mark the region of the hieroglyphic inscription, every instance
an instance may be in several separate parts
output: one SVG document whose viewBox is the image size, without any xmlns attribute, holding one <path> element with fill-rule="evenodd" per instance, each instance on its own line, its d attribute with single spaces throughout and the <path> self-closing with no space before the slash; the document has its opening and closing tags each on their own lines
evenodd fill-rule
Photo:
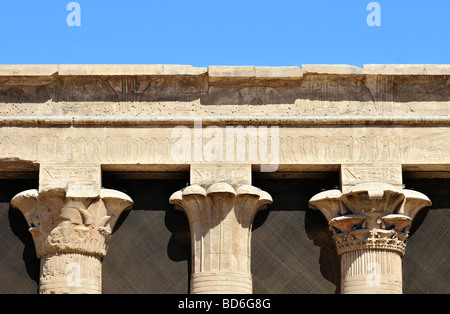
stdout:
<svg viewBox="0 0 450 314">
<path fill-rule="evenodd" d="M 67 188 L 71 189 L 84 190 L 78 192 L 83 192 L 87 191 L 94 195 L 100 193 L 101 183 L 101 169 L 100 165 L 76 165 L 74 164 L 70 166 L 64 165 L 40 165 L 39 184 L 39 191 L 57 188 Z"/>
<path fill-rule="evenodd" d="M 193 162 L 212 162 L 205 159 L 197 160 L 191 157 L 190 161 L 175 159 L 172 149 L 179 138 L 171 138 L 172 128 L 107 128 L 72 129 L 60 128 L 37 128 L 31 129 L 15 127 L 0 128 L 0 158 L 6 160 L 29 160 L 45 164 L 61 163 L 138 164 L 187 164 Z M 394 128 L 378 127 L 356 128 L 279 128 L 279 164 L 300 164 L 323 163 L 331 164 L 388 162 L 389 163 L 411 163 L 450 162 L 450 136 L 446 127 L 416 128 L 400 127 Z M 243 159 L 234 159 L 233 161 L 255 164 L 268 160 L 259 160 L 262 154 L 255 154 L 250 149 L 251 145 L 247 142 Z M 204 137 L 199 144 L 204 152 L 210 138 Z M 196 138 L 191 135 L 191 147 L 195 148 Z M 228 143 L 223 140 L 224 152 Z M 270 144 L 275 139 L 267 137 Z M 238 152 L 237 145 L 233 151 Z M 187 132 L 194 130 L 186 128 Z M 190 153 L 195 154 L 195 149 Z"/>
<path fill-rule="evenodd" d="M 376 87 L 375 100 L 376 112 L 392 113 L 394 109 L 394 76 L 386 76 L 378 75 L 376 81 Z"/>
<path fill-rule="evenodd" d="M 341 165 L 341 180 L 343 189 L 349 186 L 355 185 L 360 183 L 371 182 L 383 182 L 398 186 L 402 186 L 402 168 L 400 163 L 396 165 Z"/>
<path fill-rule="evenodd" d="M 170 148 L 177 139 L 171 139 L 170 135 L 161 137 L 155 136 L 141 137 L 143 136 L 112 135 L 102 136 L 93 132 L 91 136 L 84 135 L 79 137 L 71 135 L 62 135 L 63 132 L 47 133 L 43 135 L 31 134 L 27 136 L 12 134 L 2 136 L 0 131 L 0 157 L 7 158 L 22 158 L 30 160 L 37 160 L 47 162 L 98 162 L 107 163 L 130 162 L 136 163 L 150 160 L 154 162 L 166 162 L 170 156 Z"/>
<path fill-rule="evenodd" d="M 227 164 L 196 164 L 191 166 L 190 177 L 191 184 L 210 184 L 218 182 L 225 182 L 231 184 L 251 184 L 251 165 Z"/>
<path fill-rule="evenodd" d="M 331 105 L 329 109 L 333 108 L 337 110 L 336 104 L 339 100 L 339 83 L 338 79 L 336 80 L 330 80 L 323 77 L 315 77 L 315 79 L 311 82 L 310 87 L 311 88 L 310 95 L 310 99 L 314 102 L 317 107 L 322 108 Z M 329 110 L 330 114 L 335 113 L 334 110 Z"/>
<path fill-rule="evenodd" d="M 288 136 L 282 139 L 280 147 L 281 149 L 281 157 L 286 160 L 292 159 L 297 162 L 330 161 L 339 161 L 344 162 L 348 161 L 359 162 L 394 161 L 402 160 L 402 143 L 404 143 L 400 136 L 396 135 L 392 136 L 387 135 L 383 136 L 370 135 L 354 136 L 343 135 L 327 133 L 323 136 Z"/>
</svg>

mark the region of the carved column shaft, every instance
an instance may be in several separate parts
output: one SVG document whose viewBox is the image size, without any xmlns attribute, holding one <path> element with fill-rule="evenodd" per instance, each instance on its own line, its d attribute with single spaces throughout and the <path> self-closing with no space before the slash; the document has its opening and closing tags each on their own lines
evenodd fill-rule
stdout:
<svg viewBox="0 0 450 314">
<path fill-rule="evenodd" d="M 400 189 L 390 184 L 372 182 L 358 184 L 343 193 L 337 190 L 326 191 L 318 194 L 311 199 L 309 203 L 311 208 L 320 210 L 328 220 L 338 252 L 341 257 L 341 292 L 345 294 L 356 293 L 402 293 L 402 266 L 401 259 L 405 252 L 406 244 L 412 220 L 417 212 L 431 203 L 425 195 L 414 191 Z"/>
<path fill-rule="evenodd" d="M 74 193 L 72 188 L 62 189 L 52 189 L 40 192 L 36 190 L 28 190 L 18 194 L 11 201 L 12 206 L 21 210 L 27 220 L 36 248 L 37 257 L 41 259 L 40 279 L 39 292 L 49 294 L 85 293 L 94 294 L 101 293 L 102 289 L 101 262 L 106 253 L 114 226 L 122 211 L 131 207 L 133 202 L 126 194 L 114 190 L 102 189 L 99 195 L 92 195 L 80 196 L 82 189 L 76 188 Z"/>
<path fill-rule="evenodd" d="M 385 250 L 356 250 L 341 254 L 341 271 L 342 277 L 341 288 L 341 292 L 345 294 L 371 294 L 375 293 L 388 294 L 402 294 L 402 272 L 401 255 L 396 252 Z"/>
<path fill-rule="evenodd" d="M 193 185 L 174 193 L 170 199 L 170 203 L 175 205 L 176 209 L 183 210 L 186 214 L 190 223 L 192 250 L 192 270 L 191 293 L 195 294 L 204 293 L 252 293 L 251 258 L 251 229 L 254 216 L 258 210 L 263 208 L 272 201 L 270 195 L 259 189 L 249 185 L 241 185 L 236 188 L 226 183 L 216 183 L 209 186 Z"/>
<path fill-rule="evenodd" d="M 102 276 L 101 257 L 97 256 L 80 253 L 62 253 L 58 254 L 47 255 L 41 258 L 40 281 L 40 285 L 39 289 L 41 294 L 66 294 L 70 293 L 81 294 L 102 294 Z"/>
</svg>

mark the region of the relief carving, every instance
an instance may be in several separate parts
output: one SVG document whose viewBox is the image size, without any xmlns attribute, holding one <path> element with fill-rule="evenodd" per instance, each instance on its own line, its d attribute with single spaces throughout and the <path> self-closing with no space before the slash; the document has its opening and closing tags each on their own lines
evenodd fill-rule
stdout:
<svg viewBox="0 0 450 314">
<path fill-rule="evenodd" d="M 395 251 L 403 255 L 407 236 L 413 218 L 420 209 L 431 205 L 430 200 L 424 195 L 420 193 L 402 189 L 387 183 L 369 182 L 356 184 L 342 193 L 337 190 L 325 191 L 314 196 L 309 203 L 311 208 L 320 210 L 329 221 L 330 230 L 332 230 L 339 254 L 354 250 L 377 248 L 383 248 Z"/>
<path fill-rule="evenodd" d="M 191 169 L 190 180 L 191 184 L 212 184 L 216 182 L 226 182 L 230 184 L 251 184 L 251 165 L 233 165 L 215 164 L 211 165 L 205 164 L 195 164 L 191 165 Z"/>
<path fill-rule="evenodd" d="M 160 77 L 130 76 L 91 77 L 83 80 L 72 77 L 61 77 L 56 80 L 48 79 L 17 81 L 6 79 L 6 83 L 0 85 L 0 116 L 112 116 L 143 117 L 155 115 L 193 115 L 197 116 L 208 115 L 238 114 L 244 105 L 249 113 L 260 114 L 260 107 L 264 105 L 267 110 L 286 116 L 303 115 L 339 116 L 345 115 L 450 115 L 450 107 L 448 101 L 448 80 L 447 76 L 387 75 L 347 76 L 346 75 L 304 75 L 302 83 L 279 80 L 256 82 L 250 87 L 248 82 L 232 86 L 210 85 L 204 77 Z"/>
<path fill-rule="evenodd" d="M 40 238 L 50 235 L 41 246 L 37 248 L 40 255 L 52 253 L 61 252 L 68 250 L 87 252 L 93 255 L 99 255 L 103 256 L 106 252 L 106 248 L 111 231 L 108 222 L 111 216 L 106 215 L 106 210 L 103 204 L 96 201 L 88 207 L 80 201 L 67 199 L 67 205 L 62 208 L 60 213 L 53 213 L 51 218 L 41 221 L 40 220 L 41 215 L 36 211 L 35 217 L 39 217 L 33 220 L 32 224 L 39 227 L 32 227 L 30 230 L 38 244 Z M 58 227 L 53 227 L 54 224 L 58 224 Z"/>
<path fill-rule="evenodd" d="M 131 208 L 133 201 L 124 193 L 112 190 L 104 189 L 95 197 L 85 196 L 70 197 L 70 185 L 66 188 L 48 189 L 41 192 L 34 190 L 27 190 L 16 195 L 11 201 L 11 205 L 22 212 L 27 222 L 34 241 L 37 257 L 41 259 L 41 268 L 39 293 L 101 293 L 101 260 L 106 254 L 114 226 L 123 211 Z M 80 175 L 74 168 L 66 171 L 50 171 L 46 172 L 54 178 L 68 174 L 74 177 Z M 78 270 L 75 278 L 72 277 L 73 273 L 67 266 L 74 267 Z"/>
<path fill-rule="evenodd" d="M 384 182 L 395 185 L 402 185 L 402 169 L 401 164 L 395 166 L 359 165 L 341 165 L 341 178 L 343 186 L 349 186 L 365 182 Z"/>
<path fill-rule="evenodd" d="M 243 128 L 245 137 L 237 137 L 234 142 L 225 141 L 226 136 L 221 139 L 214 135 L 209 138 L 201 138 L 203 145 L 200 150 L 213 155 L 217 152 L 223 161 L 263 162 L 268 150 L 272 154 L 279 152 L 280 163 L 364 163 L 391 162 L 415 163 L 436 161 L 444 162 L 449 160 L 450 141 L 445 128 L 436 128 L 432 131 L 419 129 L 378 129 L 372 132 L 358 132 L 351 129 L 313 129 L 306 128 L 295 132 L 281 128 L 278 137 L 264 136 L 258 133 L 251 135 L 249 128 Z M 173 156 L 173 146 L 179 140 L 170 136 L 170 128 L 167 132 L 157 131 L 132 131 L 128 136 L 121 131 L 104 133 L 95 131 L 90 135 L 85 132 L 68 132 L 43 129 L 37 129 L 31 133 L 17 132 L 17 128 L 0 128 L 0 158 L 17 158 L 45 163 L 83 162 L 114 163 L 171 163 L 186 162 L 186 160 L 176 160 L 177 156 Z M 203 161 L 195 159 L 196 137 L 189 137 L 190 160 Z M 260 127 L 255 129 L 259 132 L 265 130 Z M 222 153 L 216 149 L 222 147 Z M 210 151 L 204 148 L 211 147 Z M 230 148 L 230 144 L 235 146 Z"/>
<path fill-rule="evenodd" d="M 380 293 L 385 294 L 402 293 L 402 269 L 401 258 L 405 252 L 407 240 L 411 223 L 417 212 L 431 204 L 430 200 L 423 194 L 415 191 L 405 190 L 386 183 L 377 182 L 359 183 L 343 192 L 336 190 L 323 191 L 309 200 L 309 208 L 321 211 L 328 221 L 341 262 L 341 293 L 345 294 L 354 293 Z"/>
<path fill-rule="evenodd" d="M 91 191 L 90 193 L 98 194 L 101 183 L 101 170 L 100 165 L 93 166 L 77 165 L 66 166 L 64 165 L 48 165 L 40 164 L 39 185 L 39 190 L 41 191 L 50 190 L 54 188 L 66 188 L 71 185 L 75 186 L 79 189 L 87 189 Z"/>
</svg>

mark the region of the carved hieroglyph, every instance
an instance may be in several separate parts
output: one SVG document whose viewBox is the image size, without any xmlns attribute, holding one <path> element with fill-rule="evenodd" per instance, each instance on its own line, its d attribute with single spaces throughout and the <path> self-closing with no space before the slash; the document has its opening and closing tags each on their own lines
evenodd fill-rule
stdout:
<svg viewBox="0 0 450 314">
<path fill-rule="evenodd" d="M 252 173 L 251 165 L 247 164 L 219 164 L 214 163 L 210 164 L 191 164 L 190 169 L 190 184 L 206 185 L 210 185 L 217 182 L 226 182 L 234 186 L 237 185 L 251 185 L 251 181 Z"/>
<path fill-rule="evenodd" d="M 252 293 L 251 258 L 251 229 L 255 213 L 273 201 L 269 194 L 251 185 L 241 185 L 233 186 L 227 183 L 215 183 L 211 185 L 202 185 L 194 184 L 174 193 L 170 199 L 170 203 L 175 205 L 176 209 L 183 210 L 186 214 L 190 224 L 192 252 L 192 266 L 191 293 L 195 294 L 208 293 L 234 293 L 245 294 Z"/>
<path fill-rule="evenodd" d="M 66 189 L 60 188 L 44 190 L 40 192 L 36 190 L 27 190 L 16 195 L 11 202 L 12 206 L 21 210 L 28 223 L 35 245 L 37 256 L 41 261 L 39 292 L 43 294 L 90 293 L 101 293 L 102 282 L 101 261 L 106 254 L 114 226 L 122 211 L 131 208 L 133 201 L 124 193 L 103 188 L 98 196 L 80 196 L 84 193 L 70 186 Z"/>
<path fill-rule="evenodd" d="M 49 127 L 45 128 L 25 128 L 15 127 L 0 127 L 0 159 L 6 160 L 16 158 L 47 164 L 58 163 L 142 164 L 183 165 L 198 162 L 206 163 L 227 161 L 226 132 L 225 127 L 219 127 L 224 136 L 221 159 L 218 156 L 211 160 L 204 158 L 210 153 L 209 146 L 199 143 L 200 151 L 199 161 L 195 159 L 196 146 L 193 128 L 185 130 L 191 133 L 190 152 L 188 156 L 178 156 L 173 153 L 173 149 L 181 139 L 177 136 L 173 136 L 171 128 L 133 128 L 117 126 L 113 128 L 91 127 L 88 131 L 82 127 L 70 128 Z M 430 164 L 450 164 L 450 139 L 448 127 L 410 127 L 402 126 L 394 127 L 370 126 L 362 129 L 348 126 L 337 125 L 332 128 L 320 126 L 310 127 L 296 127 L 286 126 L 279 129 L 278 145 L 271 161 L 289 165 L 328 164 L 371 164 L 375 163 Z M 258 164 L 264 163 L 258 138 L 256 138 L 255 153 L 256 158 L 249 158 L 248 154 L 252 146 L 247 142 L 241 146 L 234 142 L 234 162 Z M 239 150 L 248 152 L 241 161 L 236 154 Z M 270 144 L 265 151 L 271 152 Z M 269 136 L 266 142 L 271 143 Z"/>
<path fill-rule="evenodd" d="M 351 187 L 357 184 L 371 182 L 382 182 L 390 184 L 397 188 L 401 188 L 403 183 L 402 172 L 402 165 L 399 163 L 395 164 L 383 163 L 368 163 L 364 164 L 342 164 L 340 173 L 341 175 L 341 184 L 342 190 L 346 190 Z"/>
<path fill-rule="evenodd" d="M 322 192 L 314 196 L 309 202 L 311 208 L 320 210 L 328 220 L 338 252 L 341 257 L 341 293 L 402 293 L 402 271 L 401 258 L 404 254 L 410 226 L 412 221 L 419 210 L 432 204 L 424 194 L 412 190 L 402 189 L 386 183 L 371 182 L 358 184 L 345 191 L 333 190 Z"/>
</svg>

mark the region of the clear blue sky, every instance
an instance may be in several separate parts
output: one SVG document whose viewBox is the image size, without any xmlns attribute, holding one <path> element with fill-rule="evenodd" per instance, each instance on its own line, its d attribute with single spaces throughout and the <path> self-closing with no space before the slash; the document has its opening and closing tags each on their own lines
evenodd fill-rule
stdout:
<svg viewBox="0 0 450 314">
<path fill-rule="evenodd" d="M 385 64 L 405 64 L 409 63 L 430 64 L 448 64 L 450 59 L 450 0 L 378 0 L 381 7 L 381 26 L 368 27 L 366 20 L 369 13 L 365 8 L 372 0 L 161 0 L 77 0 L 81 8 L 81 26 L 68 27 L 66 20 L 69 13 L 65 8 L 73 0 L 0 0 L 0 26 L 1 30 L 0 64 L 187 64 L 195 66 L 222 65 L 295 66 L 303 64 L 349 64 L 359 66 L 372 63 Z"/>
</svg>

